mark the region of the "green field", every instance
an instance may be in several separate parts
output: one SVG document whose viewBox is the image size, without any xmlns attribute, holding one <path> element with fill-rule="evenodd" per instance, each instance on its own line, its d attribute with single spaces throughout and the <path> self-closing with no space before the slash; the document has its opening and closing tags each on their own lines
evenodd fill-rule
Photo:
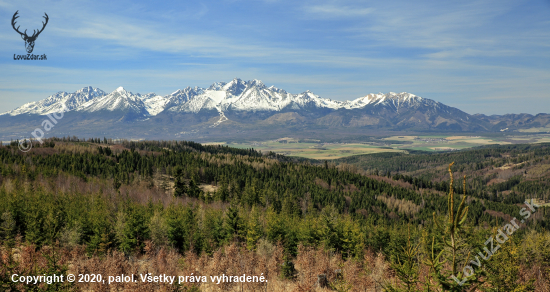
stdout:
<svg viewBox="0 0 550 292">
<path fill-rule="evenodd" d="M 272 152 L 289 156 L 294 156 L 320 160 L 335 159 L 356 155 L 377 153 L 384 152 L 405 152 L 408 150 L 416 150 L 440 152 L 460 150 L 478 146 L 494 144 L 535 143 L 550 142 L 550 135 L 546 134 L 538 134 L 534 135 L 515 135 L 494 137 L 474 136 L 431 135 L 421 136 L 393 136 L 379 139 L 379 143 L 372 142 L 358 143 L 326 143 L 310 141 L 305 142 L 290 138 L 282 138 L 274 140 L 262 141 L 255 141 L 239 143 L 229 143 L 228 146 L 238 148 L 252 148 L 264 152 Z M 222 142 L 206 143 L 209 144 L 227 144 Z"/>
<path fill-rule="evenodd" d="M 240 148 L 253 148 L 265 152 L 271 151 L 279 154 L 283 154 L 289 156 L 295 156 L 313 159 L 336 159 L 349 156 L 364 154 L 368 154 L 384 152 L 403 152 L 403 150 L 395 149 L 386 149 L 365 144 L 331 143 L 301 143 L 297 142 L 283 143 L 276 141 L 267 141 L 265 142 L 243 143 L 238 143 L 227 144 L 231 147 Z"/>
</svg>

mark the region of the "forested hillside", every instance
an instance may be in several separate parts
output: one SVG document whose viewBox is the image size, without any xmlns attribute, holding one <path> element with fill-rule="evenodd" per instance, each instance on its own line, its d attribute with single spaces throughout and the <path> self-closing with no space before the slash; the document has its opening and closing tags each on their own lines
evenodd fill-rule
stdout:
<svg viewBox="0 0 550 292">
<path fill-rule="evenodd" d="M 252 149 L 236 149 L 223 146 L 208 146 L 186 141 L 152 141 L 138 142 L 97 139 L 81 140 L 74 138 L 49 139 L 42 145 L 36 144 L 30 152 L 20 153 L 16 142 L 0 148 L 0 237 L 2 245 L 1 285 L 14 291 L 25 290 L 31 287 L 11 282 L 9 276 L 16 271 L 32 270 L 36 273 L 57 273 L 78 270 L 113 272 L 99 262 L 90 267 L 95 258 L 110 261 L 128 261 L 121 273 L 138 273 L 144 268 L 131 261 L 135 259 L 150 265 L 152 273 L 169 272 L 179 274 L 196 272 L 202 275 L 213 273 L 211 261 L 228 260 L 227 269 L 216 273 L 241 273 L 231 256 L 247 258 L 248 273 L 265 272 L 271 281 L 240 288 L 249 291 L 256 289 L 299 291 L 330 289 L 340 291 L 362 291 L 368 287 L 414 291 L 433 284 L 433 291 L 447 290 L 438 277 L 450 266 L 426 265 L 431 250 L 446 252 L 442 241 L 451 231 L 437 228 L 434 222 L 448 218 L 460 205 L 462 198 L 450 199 L 449 193 L 466 194 L 462 203 L 468 207 L 461 235 L 472 248 L 480 248 L 495 230 L 519 215 L 527 198 L 548 199 L 549 163 L 550 145 L 491 147 L 449 154 L 383 154 L 348 158 L 338 164 L 323 162 L 318 164 L 273 154 L 264 155 Z M 547 284 L 550 260 L 548 208 L 540 206 L 502 248 L 499 258 L 517 264 L 517 269 L 508 271 L 504 280 L 491 270 L 493 261 L 487 261 L 477 278 L 481 282 L 474 289 L 501 287 L 532 291 Z M 185 283 L 181 285 L 161 286 L 168 290 L 225 291 L 239 288 L 236 284 L 217 286 L 210 283 Z M 61 254 L 59 260 L 37 260 L 34 266 L 20 260 L 33 252 L 38 259 Z M 448 165 L 454 161 L 455 187 L 450 187 Z M 65 285 L 62 289 L 83 289 L 88 285 L 78 284 Z M 317 280 L 320 274 L 328 278 L 324 285 Z M 158 257 L 168 255 L 161 268 Z M 108 288 L 97 284 L 94 291 Z M 416 246 L 416 254 L 406 253 Z"/>
<path fill-rule="evenodd" d="M 413 154 L 387 153 L 355 156 L 341 159 L 337 162 L 342 165 L 351 164 L 368 173 L 391 177 L 395 180 L 405 181 L 417 187 L 445 191 L 449 191 L 444 170 L 449 163 L 456 162 L 455 173 L 460 176 L 466 175 L 468 183 L 467 193 L 473 196 L 498 202 L 518 203 L 523 202 L 524 198 L 537 198 L 550 203 L 550 143 L 544 143 L 540 144 L 520 144 L 483 146 L 456 152 L 440 153 L 419 152 Z"/>
</svg>

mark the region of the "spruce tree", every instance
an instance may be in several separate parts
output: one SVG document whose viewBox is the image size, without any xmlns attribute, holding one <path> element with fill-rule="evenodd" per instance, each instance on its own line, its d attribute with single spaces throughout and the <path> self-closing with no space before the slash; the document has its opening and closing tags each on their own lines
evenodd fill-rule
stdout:
<svg viewBox="0 0 550 292">
<path fill-rule="evenodd" d="M 183 172 L 181 168 L 176 166 L 175 171 L 175 181 L 174 188 L 175 188 L 174 192 L 174 196 L 176 197 L 180 197 L 189 192 L 186 184 L 184 180 L 183 179 Z"/>
<path fill-rule="evenodd" d="M 196 198 L 200 196 L 201 191 L 197 184 L 196 183 L 194 178 L 193 177 L 189 183 L 188 194 L 190 197 L 194 197 Z"/>
</svg>

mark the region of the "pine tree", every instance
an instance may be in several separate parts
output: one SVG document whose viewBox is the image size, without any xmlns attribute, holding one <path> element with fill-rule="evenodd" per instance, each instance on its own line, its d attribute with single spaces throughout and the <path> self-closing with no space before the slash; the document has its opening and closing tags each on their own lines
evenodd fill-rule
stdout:
<svg viewBox="0 0 550 292">
<path fill-rule="evenodd" d="M 188 192 L 187 192 L 190 197 L 198 198 L 200 196 L 201 192 L 201 190 L 196 183 L 194 178 L 192 178 L 189 183 Z"/>
<path fill-rule="evenodd" d="M 216 199 L 222 201 L 226 201 L 229 197 L 229 191 L 228 184 L 224 181 L 223 183 L 222 181 L 221 187 L 216 191 L 215 196 Z"/>
<path fill-rule="evenodd" d="M 417 285 L 419 278 L 419 272 L 418 251 L 419 244 L 415 245 L 411 242 L 410 225 L 408 228 L 408 237 L 406 246 L 402 248 L 402 251 L 398 252 L 393 252 L 390 258 L 390 266 L 395 272 L 401 283 L 400 285 L 388 285 L 384 287 L 386 291 L 393 292 L 408 292 L 417 291 Z"/>
<path fill-rule="evenodd" d="M 248 249 L 251 250 L 255 250 L 257 241 L 259 240 L 262 235 L 262 229 L 260 225 L 260 223 L 258 219 L 259 215 L 256 208 L 252 206 L 250 217 L 248 221 L 246 233 L 246 244 Z"/>
<path fill-rule="evenodd" d="M 121 185 L 121 183 L 117 175 L 115 175 L 113 182 L 113 186 L 115 190 L 119 190 L 119 189 Z"/>
<path fill-rule="evenodd" d="M 487 271 L 487 282 L 491 283 L 490 288 L 482 288 L 483 291 L 512 291 L 516 292 L 531 291 L 536 291 L 533 283 L 535 279 L 530 280 L 525 283 L 520 283 L 519 281 L 521 273 L 520 268 L 521 266 L 519 256 L 518 247 L 514 242 L 514 240 L 510 240 L 499 248 L 498 252 L 494 254 L 489 262 L 486 262 L 484 267 Z"/>
<path fill-rule="evenodd" d="M 188 189 L 186 184 L 183 178 L 183 172 L 181 168 L 180 167 L 176 167 L 174 171 L 175 171 L 175 173 L 174 196 L 179 197 L 180 197 L 188 193 Z"/>
<path fill-rule="evenodd" d="M 431 249 L 429 251 L 429 258 L 426 264 L 430 267 L 431 275 L 438 283 L 444 291 L 474 291 L 481 283 L 478 277 L 483 275 L 483 271 L 479 272 L 466 270 L 467 264 L 470 260 L 472 248 L 466 243 L 466 221 L 469 207 L 465 206 L 466 194 L 464 194 L 455 214 L 454 190 L 453 185 L 454 182 L 451 167 L 454 163 L 449 164 L 448 171 L 450 176 L 450 180 L 448 200 L 448 214 L 446 220 L 448 222 L 439 223 L 434 212 L 433 217 L 438 234 L 443 234 L 440 241 L 436 242 L 436 238 L 432 237 Z M 458 270 L 461 262 L 465 268 L 462 271 Z M 444 264 L 449 265 L 451 270 L 444 269 Z M 465 191 L 466 184 L 464 175 L 463 187 Z M 471 272 L 467 275 L 464 271 Z M 436 249 L 440 251 L 436 254 Z"/>
<path fill-rule="evenodd" d="M 227 235 L 230 240 L 234 239 L 241 240 L 242 238 L 242 234 L 244 230 L 244 224 L 243 220 L 239 215 L 239 210 L 235 206 L 231 206 L 227 209 L 226 214 L 227 216 L 225 222 L 225 228 Z"/>
</svg>

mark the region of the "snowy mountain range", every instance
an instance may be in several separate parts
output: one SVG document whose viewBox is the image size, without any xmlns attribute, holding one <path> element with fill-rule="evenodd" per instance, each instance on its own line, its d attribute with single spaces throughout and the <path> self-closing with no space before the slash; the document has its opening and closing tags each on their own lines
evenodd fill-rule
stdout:
<svg viewBox="0 0 550 292">
<path fill-rule="evenodd" d="M 45 115 L 51 113 L 62 111 L 64 105 L 68 111 L 76 110 L 81 106 L 90 101 L 98 99 L 107 95 L 105 92 L 99 89 L 90 87 L 85 87 L 73 93 L 59 92 L 45 99 L 38 101 L 25 104 L 11 111 L 1 114 L 0 115 L 8 114 L 14 116 L 24 114 L 32 114 Z"/>
<path fill-rule="evenodd" d="M 92 113 L 102 111 L 114 111 L 129 112 L 143 116 L 155 116 L 164 111 L 172 112 L 197 113 L 207 110 L 226 111 L 277 112 L 285 110 L 320 109 L 360 109 L 369 106 L 386 106 L 393 109 L 397 112 L 404 106 L 408 107 L 420 104 L 426 104 L 436 107 L 442 107 L 440 103 L 408 93 L 402 93 L 372 94 L 349 101 L 336 101 L 320 97 L 309 91 L 298 94 L 292 94 L 273 86 L 267 87 L 259 80 L 244 81 L 236 78 L 227 83 L 221 82 L 212 84 L 209 88 L 189 87 L 166 96 L 161 96 L 151 93 L 143 95 L 130 92 L 121 87 L 108 94 L 99 88 L 86 87 L 73 93 L 59 92 L 43 100 L 29 103 L 0 115 L 7 115 L 14 116 L 24 114 L 46 115 L 50 113 L 57 112 L 65 106 L 70 111 Z"/>
<path fill-rule="evenodd" d="M 522 129 L 550 127 L 550 114 L 533 115 L 525 114 L 494 116 L 486 116 L 482 114 L 470 115 L 456 108 L 406 92 L 369 94 L 352 100 L 340 101 L 323 98 L 309 91 L 293 94 L 273 86 L 268 87 L 259 80 L 244 81 L 236 78 L 228 82 L 217 82 L 207 88 L 186 87 L 163 97 L 153 93 L 144 94 L 133 93 L 120 87 L 109 94 L 97 88 L 85 87 L 73 93 L 59 92 L 42 100 L 25 104 L 13 110 L 0 114 L 0 135 L 4 140 L 17 139 L 35 129 L 44 119 L 45 115 L 67 109 L 62 121 L 55 125 L 55 130 L 47 135 L 58 135 L 132 137 L 159 139 L 174 138 L 192 139 L 196 141 L 216 141 L 226 139 L 247 139 L 273 137 L 283 137 L 289 135 L 315 137 L 321 136 L 364 135 L 375 132 L 384 133 L 388 131 L 477 132 L 488 132 L 510 131 Z"/>
</svg>

